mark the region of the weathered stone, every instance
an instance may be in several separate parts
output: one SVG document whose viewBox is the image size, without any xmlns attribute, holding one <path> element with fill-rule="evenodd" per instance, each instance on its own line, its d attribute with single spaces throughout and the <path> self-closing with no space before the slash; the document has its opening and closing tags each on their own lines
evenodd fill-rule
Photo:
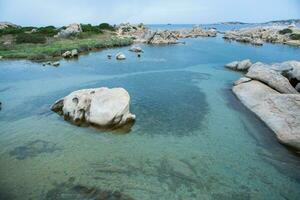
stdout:
<svg viewBox="0 0 300 200">
<path fill-rule="evenodd" d="M 262 83 L 254 80 L 249 82 L 243 83 L 233 87 L 233 91 L 243 104 L 247 107 L 253 112 L 273 130 L 277 137 L 280 142 L 296 149 L 300 150 L 300 94 L 281 94 L 269 87 Z"/>
<path fill-rule="evenodd" d="M 245 71 L 249 69 L 250 68 L 252 64 L 250 60 L 248 59 L 240 61 L 236 61 L 226 64 L 225 67 L 226 67 L 233 70 Z"/>
<path fill-rule="evenodd" d="M 53 66 L 59 66 L 60 64 L 58 61 L 57 62 L 53 62 L 52 65 Z"/>
<path fill-rule="evenodd" d="M 82 29 L 80 24 L 79 24 L 73 23 L 75 24 L 70 24 L 67 28 L 59 32 L 57 36 L 60 37 L 65 38 L 63 37 L 68 37 L 76 35 L 82 32 Z"/>
<path fill-rule="evenodd" d="M 126 56 L 122 53 L 121 52 L 117 54 L 116 57 L 117 60 L 125 60 L 126 58 Z"/>
<path fill-rule="evenodd" d="M 77 49 L 73 49 L 71 52 L 71 57 L 77 57 L 78 55 L 79 54 Z"/>
<path fill-rule="evenodd" d="M 281 75 L 280 73 L 273 70 L 261 63 L 255 63 L 255 64 L 251 66 L 246 75 L 246 77 L 256 80 L 260 81 L 266 84 L 279 92 L 289 94 L 297 94 L 298 92 L 293 88 L 288 79 Z"/>
<path fill-rule="evenodd" d="M 234 85 L 238 85 L 243 83 L 251 81 L 253 79 L 251 79 L 247 77 L 241 77 L 240 79 L 234 82 Z"/>
<path fill-rule="evenodd" d="M 109 128 L 113 129 L 118 128 L 134 121 L 136 116 L 129 112 L 130 97 L 128 93 L 125 89 L 121 88 L 113 88 L 111 89 L 104 87 L 100 88 L 79 90 L 72 93 L 62 99 L 58 100 L 51 108 L 51 110 L 59 114 L 63 115 L 65 119 L 74 123 L 78 125 L 86 125 L 84 124 L 93 125 L 102 128 Z"/>
<path fill-rule="evenodd" d="M 62 57 L 67 58 L 71 57 L 72 54 L 71 51 L 67 51 L 63 53 L 62 56 Z"/>
<path fill-rule="evenodd" d="M 235 70 L 237 69 L 237 66 L 239 62 L 237 61 L 233 61 L 233 62 L 226 64 L 225 67 L 230 69 Z"/>
<path fill-rule="evenodd" d="M 143 52 L 142 48 L 137 46 L 133 46 L 128 50 L 134 52 L 139 53 Z"/>
<path fill-rule="evenodd" d="M 177 42 L 178 38 L 170 31 L 166 30 L 164 31 L 158 31 L 153 34 L 153 35 L 148 41 L 149 44 L 175 44 L 179 43 Z"/>
<path fill-rule="evenodd" d="M 248 59 L 238 62 L 237 69 L 238 70 L 244 71 L 249 69 L 252 65 L 251 61 Z"/>
</svg>

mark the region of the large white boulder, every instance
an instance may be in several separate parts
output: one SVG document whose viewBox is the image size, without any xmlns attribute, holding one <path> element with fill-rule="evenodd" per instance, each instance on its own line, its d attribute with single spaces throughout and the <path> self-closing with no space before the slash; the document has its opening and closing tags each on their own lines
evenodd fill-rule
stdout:
<svg viewBox="0 0 300 200">
<path fill-rule="evenodd" d="M 113 88 L 111 89 L 104 87 L 100 88 L 90 89 L 84 89 L 73 92 L 67 96 L 59 100 L 52 105 L 51 110 L 58 113 L 58 114 L 63 115 L 65 119 L 77 125 L 91 125 L 102 128 L 115 129 L 132 123 L 135 119 L 135 115 L 131 114 L 129 110 L 130 101 L 130 97 L 128 93 L 125 89 L 121 88 Z"/>
<path fill-rule="evenodd" d="M 280 142 L 296 149 L 300 151 L 300 94 L 281 94 L 264 84 L 258 81 L 253 80 L 251 81 L 239 84 L 233 87 L 233 91 L 243 104 L 247 107 L 252 111 L 273 130 L 277 137 Z"/>
<path fill-rule="evenodd" d="M 289 80 L 278 72 L 269 68 L 270 67 L 266 66 L 262 63 L 256 63 L 250 67 L 247 74 L 246 73 L 246 77 L 263 82 L 264 83 L 281 93 L 292 94 L 298 94 L 297 90 L 290 84 Z"/>
<path fill-rule="evenodd" d="M 59 32 L 57 36 L 59 37 L 63 37 L 62 38 L 71 36 L 76 35 L 82 32 L 82 29 L 80 24 L 72 23 L 74 24 L 71 24 L 63 30 Z"/>
</svg>

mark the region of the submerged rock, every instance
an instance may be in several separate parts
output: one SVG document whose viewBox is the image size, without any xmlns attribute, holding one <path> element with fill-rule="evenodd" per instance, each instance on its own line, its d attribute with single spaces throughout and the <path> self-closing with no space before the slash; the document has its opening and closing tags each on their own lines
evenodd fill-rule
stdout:
<svg viewBox="0 0 300 200">
<path fill-rule="evenodd" d="M 125 89 L 121 88 L 113 88 L 111 89 L 104 87 L 100 88 L 79 90 L 72 93 L 62 99 L 58 100 L 53 106 L 52 104 L 51 110 L 59 114 L 64 116 L 65 120 L 71 121 L 73 123 L 77 125 L 93 125 L 97 127 L 104 128 L 113 129 L 121 127 L 131 123 L 135 121 L 135 116 L 129 112 L 130 97 L 128 93 Z"/>
<path fill-rule="evenodd" d="M 282 93 L 291 94 L 296 94 L 298 93 L 294 87 L 290 84 L 289 80 L 280 74 L 280 73 L 273 70 L 261 63 L 255 63 L 255 64 L 251 66 L 246 75 L 246 77 L 260 81 L 266 84 L 272 88 Z"/>
<path fill-rule="evenodd" d="M 277 137 L 280 142 L 296 149 L 300 150 L 300 94 L 281 94 L 273 89 L 258 81 L 253 80 L 253 81 L 242 83 L 233 87 L 233 91 L 243 104 L 256 114 L 260 118 L 273 130 Z"/>
</svg>

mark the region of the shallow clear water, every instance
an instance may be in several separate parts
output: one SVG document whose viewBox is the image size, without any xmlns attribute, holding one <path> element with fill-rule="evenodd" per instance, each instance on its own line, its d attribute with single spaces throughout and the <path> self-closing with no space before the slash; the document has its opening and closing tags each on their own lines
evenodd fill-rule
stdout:
<svg viewBox="0 0 300 200">
<path fill-rule="evenodd" d="M 108 200 L 113 191 L 121 191 L 114 197 L 120 199 L 128 196 L 137 199 L 300 199 L 300 159 L 276 141 L 274 134 L 236 99 L 230 89 L 233 81 L 237 80 L 242 74 L 224 69 L 224 64 L 233 60 L 249 58 L 254 61 L 277 62 L 294 59 L 300 60 L 300 49 L 279 45 L 268 44 L 259 48 L 243 44 L 225 42 L 221 37 L 211 38 L 187 39 L 185 45 L 155 46 L 142 46 L 145 52 L 140 59 L 128 51 L 128 47 L 91 53 L 76 60 L 62 61 L 59 67 L 44 67 L 40 64 L 27 61 L 0 61 L 0 99 L 2 106 L 0 113 L 0 199 L 96 199 L 97 194 Z M 123 87 L 131 94 L 131 112 L 137 115 L 137 120 L 131 132 L 127 134 L 104 132 L 91 128 L 76 127 L 66 122 L 59 116 L 49 110 L 49 106 L 56 100 L 75 90 L 100 86 Z M 126 61 L 108 60 L 105 55 L 122 51 L 128 56 Z"/>
</svg>

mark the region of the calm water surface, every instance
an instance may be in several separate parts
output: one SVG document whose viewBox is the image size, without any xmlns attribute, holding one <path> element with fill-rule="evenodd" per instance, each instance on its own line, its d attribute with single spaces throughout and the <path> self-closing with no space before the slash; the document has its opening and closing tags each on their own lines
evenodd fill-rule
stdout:
<svg viewBox="0 0 300 200">
<path fill-rule="evenodd" d="M 224 64 L 233 60 L 249 58 L 254 61 L 277 62 L 294 59 L 300 60 L 300 49 L 279 45 L 268 44 L 259 48 L 253 46 L 226 42 L 221 37 L 213 38 L 185 39 L 187 45 L 153 46 L 142 46 L 145 52 L 140 59 L 126 48 L 111 49 L 82 56 L 77 60 L 61 61 L 61 65 L 57 68 L 26 61 L 0 61 L 0 99 L 2 106 L 0 113 L 0 199 L 97 199 L 100 195 L 102 199 L 125 199 L 188 199 L 300 199 L 300 159 L 277 142 L 272 132 L 259 120 L 239 103 L 230 90 L 233 82 L 239 78 L 242 74 L 224 69 Z M 50 105 L 56 100 L 75 90 L 100 86 L 123 87 L 131 94 L 131 112 L 137 115 L 137 120 L 131 132 L 127 134 L 101 132 L 93 128 L 76 127 L 66 122 L 60 117 L 49 110 Z M 127 57 L 125 61 L 108 60 L 105 56 L 109 53 L 113 54 L 123 50 Z"/>
</svg>

